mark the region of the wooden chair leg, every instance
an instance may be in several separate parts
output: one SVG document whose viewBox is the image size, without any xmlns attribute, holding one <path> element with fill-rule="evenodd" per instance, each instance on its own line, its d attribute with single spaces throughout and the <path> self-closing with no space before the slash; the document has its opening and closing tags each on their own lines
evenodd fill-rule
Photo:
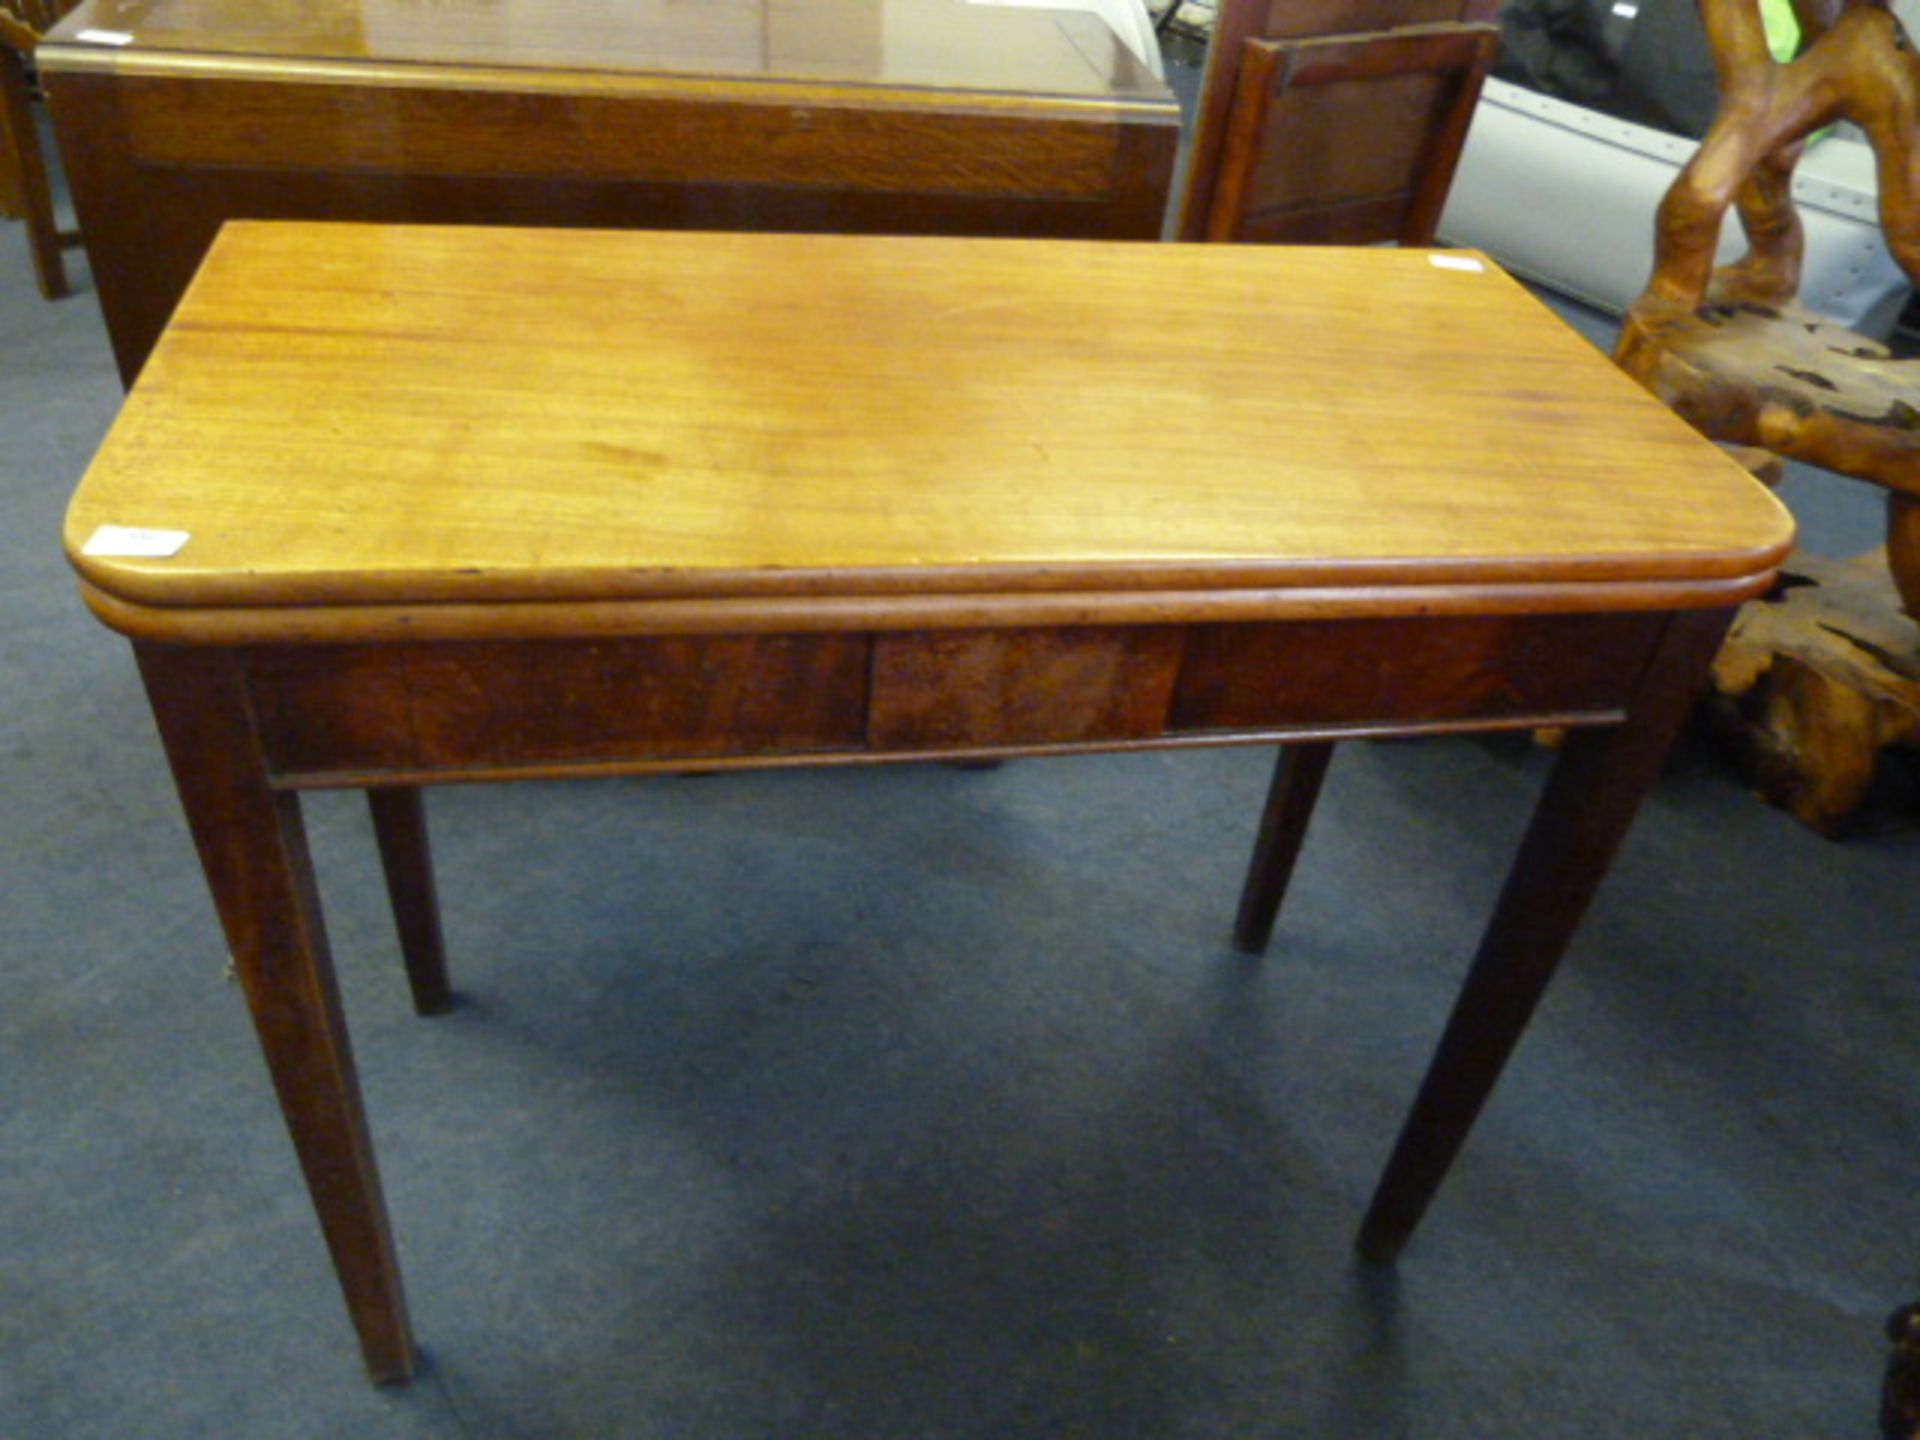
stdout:
<svg viewBox="0 0 1920 1440">
<path fill-rule="evenodd" d="M 1278 913 L 1299 854 L 1335 746 L 1329 741 L 1284 745 L 1277 758 L 1237 916 L 1233 944 L 1244 953 L 1258 955 L 1266 951 Z"/>
<path fill-rule="evenodd" d="M 0 103 L 0 219 L 23 220 L 26 214 L 25 185 L 19 141 L 14 137 L 15 122 L 10 104 Z"/>
<path fill-rule="evenodd" d="M 372 788 L 366 792 L 416 1013 L 424 1016 L 444 1012 L 452 1003 L 422 795 L 417 787 Z"/>
<path fill-rule="evenodd" d="M 44 298 L 57 299 L 68 295 L 69 288 L 61 253 L 62 243 L 53 211 L 51 191 L 29 101 L 24 62 L 17 52 L 0 46 L 0 105 L 5 109 L 5 124 L 17 161 L 25 219 L 37 283 Z"/>
</svg>

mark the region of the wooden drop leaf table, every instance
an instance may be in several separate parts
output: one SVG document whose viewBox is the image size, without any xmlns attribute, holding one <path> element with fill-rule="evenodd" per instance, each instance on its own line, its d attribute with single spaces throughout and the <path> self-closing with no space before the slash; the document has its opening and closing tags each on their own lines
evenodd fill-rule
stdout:
<svg viewBox="0 0 1920 1440">
<path fill-rule="evenodd" d="M 1180 133 L 1179 102 L 1095 14 L 1063 8 L 918 0 L 83 0 L 36 52 L 107 329 L 123 380 L 133 381 L 224 220 L 305 219 L 523 226 L 1156 239 L 1159 235 Z"/>
<path fill-rule="evenodd" d="M 367 1363 L 383 1382 L 412 1372 L 414 1345 L 302 830 L 299 792 L 325 786 L 368 790 L 418 1009 L 449 997 L 418 786 L 455 780 L 1284 742 L 1236 932 L 1244 949 L 1263 947 L 1332 743 L 1343 737 L 1558 725 L 1571 731 L 1360 1235 L 1367 1256 L 1390 1259 L 1410 1235 L 1505 1062 L 1658 767 L 1735 604 L 1765 589 L 1792 536 L 1782 507 L 1486 260 L 1456 253 L 1040 241 L 521 230 L 247 222 L 226 227 L 72 501 L 65 540 L 91 609 L 132 641 L 184 807 Z"/>
</svg>

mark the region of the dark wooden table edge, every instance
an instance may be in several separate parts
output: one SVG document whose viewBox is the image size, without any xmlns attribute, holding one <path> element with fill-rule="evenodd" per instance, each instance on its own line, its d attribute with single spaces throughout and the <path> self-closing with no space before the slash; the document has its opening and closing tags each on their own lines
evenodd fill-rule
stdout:
<svg viewBox="0 0 1920 1440">
<path fill-rule="evenodd" d="M 1006 115 L 1026 118 L 1103 119 L 1179 127 L 1179 104 L 1172 92 L 1110 95 L 1040 92 L 873 81 L 651 71 L 628 72 L 584 66 L 517 67 L 479 64 L 317 58 L 114 47 L 91 44 L 56 35 L 39 48 L 40 61 L 50 73 L 160 79 L 191 78 L 282 84 L 348 84 L 369 87 L 594 96 L 624 99 L 683 99 L 746 104 L 789 103 L 824 109 L 836 106 Z"/>
<path fill-rule="evenodd" d="M 1335 586 L 1181 592 L 1128 591 L 1097 593 L 1042 591 L 980 595 L 781 596 L 732 599 L 561 601 L 527 603 L 220 607 L 177 607 L 130 602 L 81 577 L 80 594 L 101 623 L 131 639 L 173 645 L 224 647 L 477 639 L 575 639 L 629 635 L 793 633 L 1010 627 L 1484 615 L 1617 614 L 1730 608 L 1769 590 L 1781 553 L 1759 571 L 1689 583 L 1676 579 L 1547 585 L 1382 585 L 1359 589 Z"/>
</svg>

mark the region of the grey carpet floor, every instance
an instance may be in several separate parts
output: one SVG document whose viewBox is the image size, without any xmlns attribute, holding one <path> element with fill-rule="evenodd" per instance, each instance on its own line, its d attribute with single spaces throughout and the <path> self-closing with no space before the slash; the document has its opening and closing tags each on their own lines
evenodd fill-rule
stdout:
<svg viewBox="0 0 1920 1440">
<path fill-rule="evenodd" d="M 0 1436 L 1247 1437 L 1871 1437 L 1885 1311 L 1920 1291 L 1920 1041 L 1913 947 L 1920 823 L 1898 775 L 1857 838 L 1830 845 L 1759 802 L 1706 745 L 1678 754 L 1429 1221 L 1395 1271 L 1369 1272 L 1350 1258 L 1352 1232 L 1432 1045 L 1547 762 L 1521 738 L 1348 746 L 1340 754 L 1273 954 L 1253 966 L 1225 942 L 1270 755 L 1250 749 L 1013 764 L 988 774 L 925 768 L 449 789 L 430 797 L 461 1009 L 429 1023 L 411 1017 L 364 815 L 351 795 L 313 799 L 309 822 L 427 1372 L 405 1390 L 366 1386 L 123 645 L 82 611 L 57 548 L 62 505 L 118 399 L 83 259 L 77 297 L 51 306 L 33 294 L 19 225 L 0 233 L 0 1362 Z M 1816 542 L 1839 551 L 1873 542 L 1879 502 L 1861 488 L 1803 475 L 1788 490 Z"/>
</svg>

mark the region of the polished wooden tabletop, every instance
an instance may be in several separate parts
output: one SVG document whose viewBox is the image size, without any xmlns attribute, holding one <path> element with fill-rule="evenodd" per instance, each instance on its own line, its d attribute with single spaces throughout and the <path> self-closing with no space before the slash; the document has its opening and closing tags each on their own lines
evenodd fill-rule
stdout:
<svg viewBox="0 0 1920 1440">
<path fill-rule="evenodd" d="M 1166 103 L 1166 90 L 1097 17 L 1087 13 L 955 0 L 544 0 L 87 0 L 54 34 L 48 63 L 67 70 L 91 66 L 135 71 L 194 65 L 224 74 L 275 74 L 308 65 L 463 67 L 785 80 Z"/>
<path fill-rule="evenodd" d="M 1778 502 L 1631 382 L 1510 278 L 1477 257 L 1394 250 L 242 223 L 227 227 L 71 503 L 66 544 L 89 587 L 105 601 L 171 613 L 377 607 L 999 595 L 1064 597 L 1237 593 L 1241 610 L 1423 611 L 1449 586 L 1479 609 L 1717 605 L 1763 581 L 1790 542 L 1791 522 Z M 99 525 L 184 532 L 177 555 L 141 558 L 82 553 Z"/>
</svg>

